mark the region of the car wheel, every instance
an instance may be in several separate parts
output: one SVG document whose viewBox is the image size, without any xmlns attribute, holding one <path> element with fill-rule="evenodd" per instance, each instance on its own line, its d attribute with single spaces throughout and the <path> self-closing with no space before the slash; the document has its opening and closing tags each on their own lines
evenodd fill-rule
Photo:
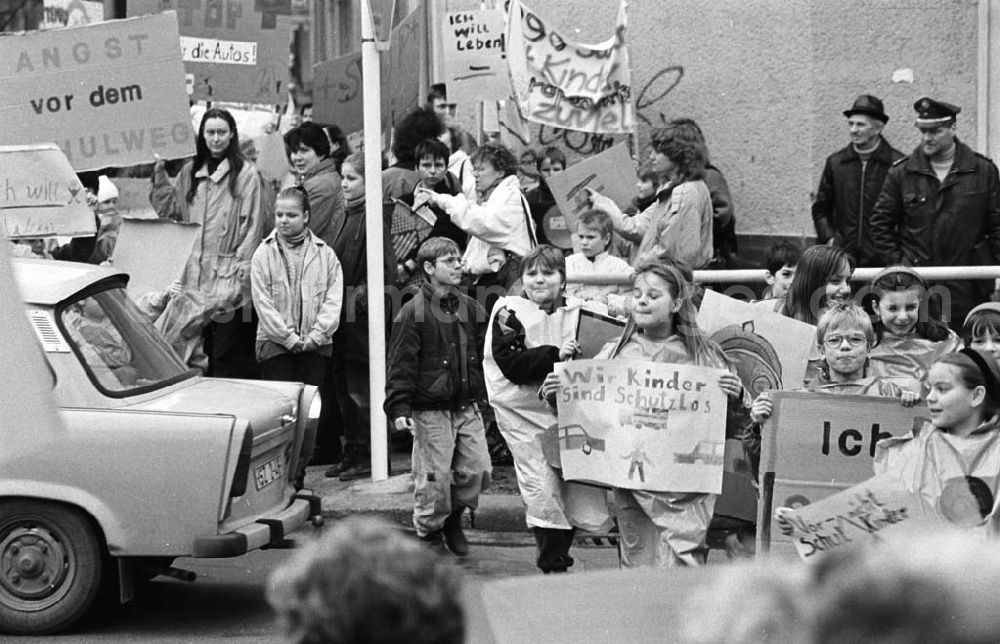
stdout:
<svg viewBox="0 0 1000 644">
<path fill-rule="evenodd" d="M 26 500 L 0 502 L 0 631 L 17 634 L 47 634 L 66 629 L 82 618 L 100 594 L 105 569 L 102 543 L 95 529 L 79 510 L 48 503 Z"/>
</svg>

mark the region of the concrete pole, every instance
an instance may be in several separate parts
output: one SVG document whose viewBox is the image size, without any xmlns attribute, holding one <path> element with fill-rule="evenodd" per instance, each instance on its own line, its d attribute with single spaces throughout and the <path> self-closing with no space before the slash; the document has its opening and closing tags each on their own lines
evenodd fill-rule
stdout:
<svg viewBox="0 0 1000 644">
<path fill-rule="evenodd" d="M 366 241 L 367 261 L 370 405 L 370 437 L 372 480 L 378 481 L 388 479 L 388 442 L 386 417 L 384 411 L 386 360 L 384 294 L 382 188 L 381 173 L 381 137 L 380 58 L 376 45 L 370 0 L 361 0 L 363 103 L 363 129 L 365 145 Z"/>
</svg>

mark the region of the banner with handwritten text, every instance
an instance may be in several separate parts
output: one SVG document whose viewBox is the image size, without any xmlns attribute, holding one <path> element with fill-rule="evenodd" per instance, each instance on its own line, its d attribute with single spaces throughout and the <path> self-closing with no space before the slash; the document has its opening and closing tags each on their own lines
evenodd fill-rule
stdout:
<svg viewBox="0 0 1000 644">
<path fill-rule="evenodd" d="M 289 76 L 289 50 L 292 34 L 292 5 L 286 0 L 228 0 L 224 2 L 190 2 L 183 0 L 128 0 L 127 7 L 129 17 L 167 11 L 176 11 L 185 70 L 193 79 L 191 99 L 262 104 L 283 104 L 287 99 Z"/>
<path fill-rule="evenodd" d="M 6 236 L 11 239 L 44 237 L 93 235 L 95 231 L 95 216 L 87 203 L 85 191 L 65 156 L 55 144 L 39 144 L 28 146 L 0 146 L 0 213 Z"/>
<path fill-rule="evenodd" d="M 75 27 L 104 21 L 104 6 L 102 2 L 83 0 L 44 0 L 42 17 L 39 29 L 53 29 L 67 27 Z"/>
<path fill-rule="evenodd" d="M 456 104 L 473 105 L 478 101 L 494 101 L 507 99 L 511 92 L 506 62 L 505 49 L 504 16 L 501 10 L 490 9 L 446 13 L 443 27 L 442 49 L 449 99 Z"/>
<path fill-rule="evenodd" d="M 725 444 L 726 397 L 717 383 L 721 370 L 695 366 L 628 360 L 580 360 L 556 364 L 561 386 L 558 398 L 558 444 L 563 476 L 567 479 L 623 488 L 661 491 L 719 493 L 722 485 Z"/>
<path fill-rule="evenodd" d="M 191 156 L 195 150 L 178 40 L 177 21 L 173 12 L 140 18 L 110 21 L 79 27 L 11 35 L 0 39 L 0 144 L 29 144 L 48 139 L 60 146 L 77 172 L 111 166 L 121 167 L 150 162 L 155 152 L 165 159 Z"/>
<path fill-rule="evenodd" d="M 791 528 L 791 537 L 800 557 L 807 562 L 815 561 L 822 554 L 841 548 L 881 541 L 890 542 L 947 526 L 933 509 L 926 507 L 920 496 L 905 490 L 899 482 L 889 478 L 875 477 L 817 502 L 795 509 L 784 509 L 780 512 Z"/>
<path fill-rule="evenodd" d="M 597 133 L 621 134 L 634 131 L 635 119 L 626 36 L 626 20 L 625 3 L 621 0 L 614 36 L 600 44 L 579 44 L 555 31 L 551 23 L 516 0 L 511 0 L 507 21 L 507 51 L 511 80 L 524 117 L 531 121 L 555 127 Z"/>
</svg>

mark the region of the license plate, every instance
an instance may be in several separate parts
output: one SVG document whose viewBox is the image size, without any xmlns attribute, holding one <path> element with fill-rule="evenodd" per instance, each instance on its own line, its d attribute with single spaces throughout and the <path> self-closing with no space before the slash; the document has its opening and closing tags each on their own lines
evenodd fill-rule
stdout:
<svg viewBox="0 0 1000 644">
<path fill-rule="evenodd" d="M 282 477 L 282 458 L 279 456 L 271 460 L 256 468 L 255 473 L 255 483 L 257 490 L 260 490 Z"/>
</svg>

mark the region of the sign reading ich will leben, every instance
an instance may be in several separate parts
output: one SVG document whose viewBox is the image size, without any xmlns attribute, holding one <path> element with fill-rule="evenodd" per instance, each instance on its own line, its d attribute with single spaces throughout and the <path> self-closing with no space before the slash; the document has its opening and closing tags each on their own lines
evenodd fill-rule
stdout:
<svg viewBox="0 0 1000 644">
<path fill-rule="evenodd" d="M 13 145 L 55 141 L 77 171 L 113 166 L 123 167 L 152 161 L 154 153 L 166 158 L 178 158 L 194 154 L 194 134 L 191 126 L 175 16 L 171 13 L 141 18 L 111 21 L 73 28 L 28 33 L 0 38 L 0 144 Z"/>
<path fill-rule="evenodd" d="M 53 143 L 21 146 L 0 146 L 0 223 L 3 227 L 1 232 L 11 239 L 62 236 L 75 236 L 92 235 L 95 231 L 94 215 L 87 203 L 85 191 L 63 153 Z"/>
<path fill-rule="evenodd" d="M 167 11 L 176 11 L 179 26 L 180 44 L 186 71 L 193 77 L 192 98 L 196 100 L 222 101 L 265 104 L 281 104 L 286 102 L 289 80 L 288 65 L 292 28 L 292 3 L 288 0 L 128 0 L 128 16 L 134 16 Z"/>
</svg>

